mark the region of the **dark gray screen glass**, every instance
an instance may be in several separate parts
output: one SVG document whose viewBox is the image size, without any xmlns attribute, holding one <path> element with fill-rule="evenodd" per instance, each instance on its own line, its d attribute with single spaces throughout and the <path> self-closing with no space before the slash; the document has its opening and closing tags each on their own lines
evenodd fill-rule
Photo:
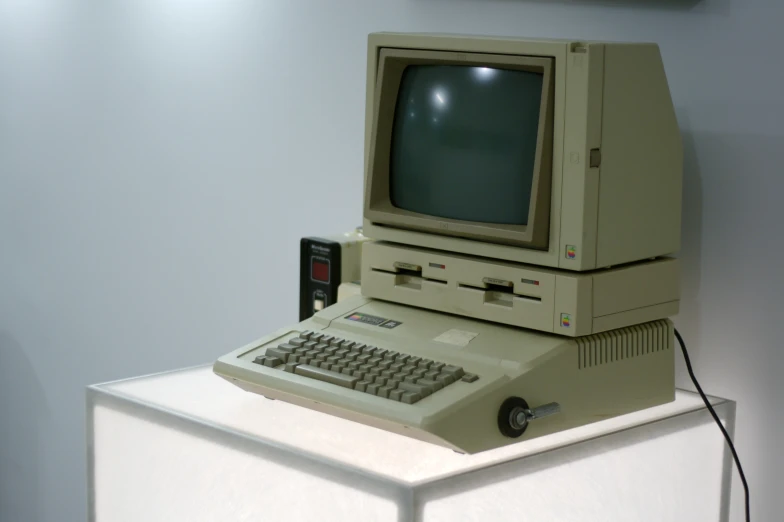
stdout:
<svg viewBox="0 0 784 522">
<path fill-rule="evenodd" d="M 390 198 L 395 207 L 428 215 L 474 222 L 520 225 L 527 225 L 532 184 L 543 80 L 542 73 L 467 66 L 417 65 L 407 67 L 403 75 L 397 102 L 392 136 L 390 166 Z"/>
</svg>

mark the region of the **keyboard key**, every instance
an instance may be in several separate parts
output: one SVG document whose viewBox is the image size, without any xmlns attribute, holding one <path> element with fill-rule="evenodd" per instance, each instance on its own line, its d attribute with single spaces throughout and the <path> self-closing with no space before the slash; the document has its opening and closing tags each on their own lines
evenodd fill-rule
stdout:
<svg viewBox="0 0 784 522">
<path fill-rule="evenodd" d="M 352 369 L 357 370 L 364 364 L 359 361 L 353 361 L 348 364 L 348 367 Z"/>
<path fill-rule="evenodd" d="M 410 364 L 405 366 L 400 371 L 408 375 L 409 374 L 411 374 L 416 368 L 416 366 Z"/>
<path fill-rule="evenodd" d="M 401 362 L 394 362 L 389 368 L 395 371 L 401 371 L 401 370 L 405 365 L 405 363 Z"/>
<path fill-rule="evenodd" d="M 367 363 L 372 357 L 372 355 L 365 353 L 363 353 L 357 357 L 357 361 L 362 361 L 360 362 Z"/>
<path fill-rule="evenodd" d="M 362 343 L 356 342 L 352 348 L 352 349 L 356 351 L 365 352 L 365 348 L 368 348 L 368 346 L 363 343 Z"/>
<path fill-rule="evenodd" d="M 255 358 L 253 362 L 255 362 L 254 363 L 263 365 L 266 358 L 266 356 L 264 355 L 260 355 L 256 357 Z"/>
<path fill-rule="evenodd" d="M 442 389 L 444 387 L 441 383 L 427 379 L 422 378 L 417 381 L 418 385 L 425 386 L 430 389 L 432 393 Z"/>
<path fill-rule="evenodd" d="M 332 355 L 336 355 L 338 350 L 338 348 L 333 346 L 328 346 L 324 351 L 329 354 Z"/>
<path fill-rule="evenodd" d="M 381 376 L 388 378 L 392 378 L 396 372 L 393 372 L 395 371 L 388 369 L 386 369 L 381 372 Z"/>
<path fill-rule="evenodd" d="M 432 362 L 430 366 L 430 370 L 432 371 L 436 371 L 440 372 L 446 364 L 438 362 Z"/>
<path fill-rule="evenodd" d="M 395 389 L 390 392 L 390 393 L 388 398 L 392 400 L 399 401 L 401 400 L 402 396 L 405 392 L 404 390 L 399 389 Z"/>
<path fill-rule="evenodd" d="M 330 346 L 340 348 L 341 343 L 345 341 L 343 339 L 335 337 L 329 341 Z"/>
<path fill-rule="evenodd" d="M 394 376 L 393 375 L 394 379 L 401 381 L 405 380 L 405 376 L 406 377 L 409 375 L 403 372 L 399 372 L 394 375 Z"/>
<path fill-rule="evenodd" d="M 337 355 L 343 357 L 345 357 L 350 351 L 347 349 L 341 349 L 343 348 L 336 350 L 335 355 Z"/>
<path fill-rule="evenodd" d="M 463 368 L 455 366 L 448 365 L 441 369 L 442 373 L 446 373 L 451 376 L 455 379 L 461 378 L 464 374 Z"/>
<path fill-rule="evenodd" d="M 421 368 L 428 369 L 433 362 L 432 360 L 427 359 L 423 359 L 419 361 L 418 366 Z"/>
<path fill-rule="evenodd" d="M 327 344 L 322 343 L 318 343 L 314 348 L 316 350 L 323 352 L 329 347 Z"/>
<path fill-rule="evenodd" d="M 389 394 L 394 390 L 394 388 L 389 386 L 381 386 L 376 393 L 377 397 L 389 398 Z"/>
<path fill-rule="evenodd" d="M 299 362 L 300 356 L 295 353 L 295 354 L 290 355 L 287 362 L 291 363 L 295 363 Z"/>
<path fill-rule="evenodd" d="M 376 349 L 376 347 L 371 345 L 366 345 L 362 344 L 360 350 L 365 354 L 372 354 Z"/>
<path fill-rule="evenodd" d="M 373 353 L 374 356 L 377 357 L 385 358 L 385 356 L 387 352 L 387 350 L 382 349 L 378 348 L 380 349 L 376 349 Z"/>
<path fill-rule="evenodd" d="M 460 379 L 464 382 L 472 383 L 479 379 L 478 375 L 467 373 Z"/>
<path fill-rule="evenodd" d="M 308 341 L 302 346 L 309 349 L 310 350 L 312 350 L 318 343 L 314 341 Z"/>
<path fill-rule="evenodd" d="M 420 377 L 412 375 L 408 375 L 402 380 L 405 382 L 416 383 L 419 379 Z"/>
<path fill-rule="evenodd" d="M 287 343 L 283 343 L 279 345 L 278 345 L 277 349 L 284 352 L 289 353 L 293 353 L 296 347 L 296 346 Z"/>
<path fill-rule="evenodd" d="M 382 376 L 377 376 L 376 378 L 375 376 L 374 382 L 381 385 L 385 385 L 387 382 L 387 378 L 386 378 Z"/>
<path fill-rule="evenodd" d="M 337 356 L 333 355 L 329 356 L 328 356 L 326 360 L 331 363 L 334 364 L 338 363 L 338 360 L 339 362 L 341 358 Z"/>
<path fill-rule="evenodd" d="M 268 348 L 265 353 L 269 357 L 276 357 L 286 362 L 290 354 L 286 352 L 282 351 L 277 348 Z"/>
<path fill-rule="evenodd" d="M 407 362 L 410 357 L 409 355 L 404 354 L 400 354 L 396 357 L 396 361 L 405 363 L 406 362 Z"/>
<path fill-rule="evenodd" d="M 307 331 L 301 332 L 299 335 L 299 337 L 306 340 L 310 338 L 311 334 L 312 336 L 314 332 L 309 330 Z"/>
<path fill-rule="evenodd" d="M 391 378 L 387 380 L 387 385 L 397 388 L 402 381 L 401 381 L 397 379 Z"/>
<path fill-rule="evenodd" d="M 379 357 L 373 357 L 367 362 L 370 364 L 377 366 L 383 359 Z"/>
<path fill-rule="evenodd" d="M 394 362 L 395 358 L 399 355 L 398 352 L 391 351 L 387 351 L 384 355 L 384 359 L 390 361 Z"/>
<path fill-rule="evenodd" d="M 371 375 L 378 377 L 382 376 L 381 375 L 381 369 L 377 367 L 372 367 L 368 373 Z"/>
<path fill-rule="evenodd" d="M 320 362 L 319 367 L 325 370 L 331 370 L 332 366 L 334 366 L 330 363 L 325 361 L 321 361 L 323 362 Z"/>
<path fill-rule="evenodd" d="M 325 336 L 325 334 L 321 333 L 314 333 L 314 334 L 310 336 L 310 340 L 318 342 L 321 342 L 321 338 L 322 340 Z"/>
<path fill-rule="evenodd" d="M 360 371 L 369 372 L 373 369 L 373 366 L 369 364 L 365 363 L 365 364 L 360 365 L 359 369 Z"/>
<path fill-rule="evenodd" d="M 353 388 L 358 381 L 356 378 L 339 373 L 308 365 L 300 365 L 295 368 L 295 374 L 334 384 L 348 388 Z"/>
<path fill-rule="evenodd" d="M 427 372 L 426 370 L 422 368 L 418 368 L 412 372 L 412 376 L 413 375 L 419 378 L 424 378 L 424 377 Z"/>
<path fill-rule="evenodd" d="M 352 341 L 351 341 L 346 340 L 342 342 L 340 346 L 343 348 L 351 349 L 356 343 Z"/>
<path fill-rule="evenodd" d="M 400 401 L 407 404 L 413 404 L 419 401 L 422 397 L 420 394 L 412 392 L 404 392 Z"/>
<path fill-rule="evenodd" d="M 352 374 L 353 376 L 363 380 L 365 380 L 366 374 L 366 372 L 363 372 L 359 370 L 353 370 Z"/>
<path fill-rule="evenodd" d="M 265 366 L 274 368 L 282 364 L 283 364 L 283 362 L 280 358 L 276 357 L 266 357 L 263 363 L 264 365 Z"/>
<path fill-rule="evenodd" d="M 320 342 L 325 344 L 330 345 L 332 340 L 334 339 L 334 336 L 328 335 L 326 335 L 320 339 Z"/>
<path fill-rule="evenodd" d="M 409 357 L 408 364 L 413 365 L 417 365 L 422 359 L 422 358 L 415 356 L 410 358 Z"/>
<path fill-rule="evenodd" d="M 300 347 L 303 346 L 306 341 L 302 338 L 293 338 L 288 341 L 288 343 L 296 347 Z"/>
<path fill-rule="evenodd" d="M 299 365 L 298 364 L 289 362 L 289 363 L 286 364 L 284 368 L 284 371 L 291 373 L 293 373 L 295 368 Z"/>
<path fill-rule="evenodd" d="M 392 364 L 392 361 L 387 360 L 382 360 L 377 366 L 385 370 L 390 368 Z"/>
<path fill-rule="evenodd" d="M 370 384 L 366 387 L 365 392 L 371 394 L 376 395 L 377 392 L 380 387 L 381 389 L 381 385 L 376 383 L 371 383 L 373 384 Z"/>
<path fill-rule="evenodd" d="M 455 380 L 451 375 L 444 373 L 442 373 L 438 375 L 438 376 L 435 380 L 445 386 L 446 386 L 455 382 Z"/>
<path fill-rule="evenodd" d="M 372 384 L 371 383 L 363 380 L 364 381 L 359 381 L 355 384 L 354 389 L 358 391 L 365 392 L 368 385 Z"/>
<path fill-rule="evenodd" d="M 349 375 L 349 376 L 353 375 L 353 370 L 349 368 L 343 368 L 340 373 L 344 374 L 345 375 Z"/>
<path fill-rule="evenodd" d="M 315 355 L 315 359 L 319 361 L 327 361 L 325 360 L 329 357 L 328 354 L 324 353 L 318 353 Z"/>
<path fill-rule="evenodd" d="M 408 391 L 420 394 L 422 397 L 426 397 L 432 393 L 428 387 L 417 384 L 404 381 L 400 383 L 399 388 Z"/>
<path fill-rule="evenodd" d="M 435 380 L 439 374 L 439 372 L 437 371 L 431 370 L 431 371 L 426 372 L 424 377 L 431 380 Z"/>
</svg>

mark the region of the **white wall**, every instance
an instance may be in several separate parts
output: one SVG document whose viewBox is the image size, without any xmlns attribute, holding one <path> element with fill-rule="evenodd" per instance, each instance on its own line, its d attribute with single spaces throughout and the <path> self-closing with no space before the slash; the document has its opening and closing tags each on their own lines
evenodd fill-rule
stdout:
<svg viewBox="0 0 784 522">
<path fill-rule="evenodd" d="M 0 0 L 0 423 L 0 521 L 73 521 L 85 519 L 84 385 L 204 362 L 297 317 L 298 239 L 304 235 L 339 232 L 360 223 L 366 33 L 377 30 L 412 30 L 649 41 L 660 42 L 686 145 L 683 312 L 678 319 L 705 389 L 739 401 L 737 443 L 752 485 L 756 520 L 777 520 L 778 494 L 784 489 L 784 427 L 779 400 L 784 396 L 784 349 L 779 328 L 784 250 L 779 211 L 784 182 L 780 158 L 784 147 L 784 71 L 778 35 L 784 4 L 775 0 L 330 0 L 112 0 L 106 1 Z M 679 385 L 689 385 L 682 370 Z"/>
</svg>

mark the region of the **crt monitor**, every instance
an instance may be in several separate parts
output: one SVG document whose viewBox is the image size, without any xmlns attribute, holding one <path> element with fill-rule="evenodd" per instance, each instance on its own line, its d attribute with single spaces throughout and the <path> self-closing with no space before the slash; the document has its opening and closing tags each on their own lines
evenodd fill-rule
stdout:
<svg viewBox="0 0 784 522">
<path fill-rule="evenodd" d="M 588 270 L 675 253 L 680 243 L 681 140 L 657 46 L 653 45 L 503 39 L 381 33 L 369 36 L 364 231 L 372 238 L 481 256 L 574 270 Z"/>
</svg>

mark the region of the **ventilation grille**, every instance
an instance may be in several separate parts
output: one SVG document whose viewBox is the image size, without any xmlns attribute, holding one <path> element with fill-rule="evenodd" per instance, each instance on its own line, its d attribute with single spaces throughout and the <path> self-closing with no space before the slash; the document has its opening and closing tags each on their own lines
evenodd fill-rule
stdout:
<svg viewBox="0 0 784 522">
<path fill-rule="evenodd" d="M 578 369 L 584 369 L 671 349 L 672 337 L 672 325 L 667 319 L 643 324 L 583 337 L 579 337 L 575 339 L 578 345 Z"/>
</svg>

